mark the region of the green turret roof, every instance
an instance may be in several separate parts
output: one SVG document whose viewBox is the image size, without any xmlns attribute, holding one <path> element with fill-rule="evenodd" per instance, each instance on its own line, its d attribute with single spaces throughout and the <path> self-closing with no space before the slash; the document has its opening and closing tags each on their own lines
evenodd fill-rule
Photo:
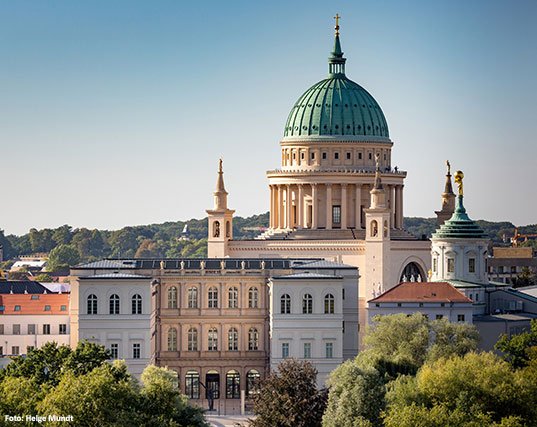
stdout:
<svg viewBox="0 0 537 427">
<path fill-rule="evenodd" d="M 327 136 L 331 137 L 340 136 L 344 139 L 357 140 L 385 141 L 390 143 L 387 121 L 378 103 L 364 88 L 346 77 L 345 72 L 345 63 L 338 32 L 336 32 L 334 47 L 329 58 L 329 77 L 317 83 L 308 89 L 296 102 L 289 115 L 284 132 L 284 139 L 306 138 Z"/>
<path fill-rule="evenodd" d="M 483 230 L 478 226 L 476 222 L 470 219 L 467 214 L 463 204 L 463 196 L 458 194 L 456 201 L 456 207 L 452 217 L 443 224 L 432 236 L 433 239 L 454 238 L 469 238 L 482 239 L 487 238 Z"/>
</svg>

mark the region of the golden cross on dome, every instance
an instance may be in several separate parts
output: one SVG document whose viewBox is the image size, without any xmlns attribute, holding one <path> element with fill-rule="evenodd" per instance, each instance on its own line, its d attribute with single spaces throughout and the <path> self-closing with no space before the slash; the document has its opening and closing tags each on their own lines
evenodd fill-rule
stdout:
<svg viewBox="0 0 537 427">
<path fill-rule="evenodd" d="M 336 32 L 336 36 L 339 36 L 339 19 L 342 18 L 338 15 L 340 14 L 336 14 L 336 16 L 334 18 L 336 22 L 335 28 Z"/>
</svg>

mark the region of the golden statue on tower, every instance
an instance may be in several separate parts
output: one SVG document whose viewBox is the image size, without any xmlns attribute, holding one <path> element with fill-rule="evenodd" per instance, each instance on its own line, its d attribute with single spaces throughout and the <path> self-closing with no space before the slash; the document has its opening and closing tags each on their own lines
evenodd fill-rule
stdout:
<svg viewBox="0 0 537 427">
<path fill-rule="evenodd" d="M 462 171 L 459 170 L 455 173 L 454 178 L 456 185 L 457 183 L 458 188 L 458 192 L 459 196 L 463 196 L 463 181 L 464 175 Z"/>
</svg>

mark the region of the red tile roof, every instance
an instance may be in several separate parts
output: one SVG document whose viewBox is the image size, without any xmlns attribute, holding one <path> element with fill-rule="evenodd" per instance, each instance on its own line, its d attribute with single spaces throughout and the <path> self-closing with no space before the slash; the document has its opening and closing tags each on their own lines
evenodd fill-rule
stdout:
<svg viewBox="0 0 537 427">
<path fill-rule="evenodd" d="M 35 315 L 39 314 L 50 315 L 65 315 L 69 313 L 69 294 L 2 294 L 0 297 L 0 304 L 4 309 L 0 311 L 0 315 Z M 15 311 L 15 305 L 20 306 L 20 310 Z M 45 310 L 45 306 L 50 306 L 50 310 Z M 65 311 L 60 310 L 62 306 L 66 307 Z M 39 299 L 32 299 L 32 297 L 37 298 Z"/>
<path fill-rule="evenodd" d="M 399 284 L 375 298 L 368 301 L 376 303 L 381 302 L 443 302 L 448 303 L 452 302 L 459 303 L 472 303 L 472 300 L 467 297 L 450 284 L 446 282 L 404 282 Z"/>
</svg>

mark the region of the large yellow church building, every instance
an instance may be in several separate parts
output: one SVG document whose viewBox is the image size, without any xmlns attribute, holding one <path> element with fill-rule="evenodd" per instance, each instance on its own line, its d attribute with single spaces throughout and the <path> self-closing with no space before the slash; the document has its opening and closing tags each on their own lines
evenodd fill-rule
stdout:
<svg viewBox="0 0 537 427">
<path fill-rule="evenodd" d="M 209 211 L 208 258 L 219 257 L 243 258 L 276 257 L 288 258 L 307 257 L 322 258 L 359 267 L 360 275 L 359 297 L 363 308 L 366 300 L 397 285 L 405 276 L 425 279 L 430 267 L 430 241 L 418 239 L 403 229 L 404 183 L 407 172 L 392 166 L 392 148 L 394 144 L 390 137 L 387 121 L 378 103 L 368 91 L 347 77 L 345 69 L 346 61 L 341 48 L 339 26 L 336 19 L 334 46 L 328 61 L 328 76 L 312 86 L 301 95 L 290 111 L 280 143 L 281 155 L 281 167 L 267 172 L 270 191 L 270 228 L 254 240 L 234 240 L 232 233 L 233 210 L 228 209 L 221 162 L 219 168 L 214 208 Z"/>
</svg>

